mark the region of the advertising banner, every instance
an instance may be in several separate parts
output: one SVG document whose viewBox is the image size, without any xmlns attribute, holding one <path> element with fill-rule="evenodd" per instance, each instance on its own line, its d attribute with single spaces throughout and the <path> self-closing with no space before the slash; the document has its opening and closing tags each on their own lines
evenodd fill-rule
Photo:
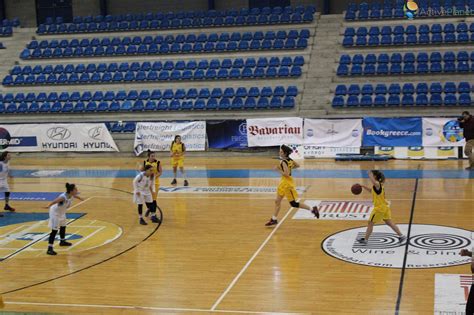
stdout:
<svg viewBox="0 0 474 315">
<path fill-rule="evenodd" d="M 435 276 L 435 281 L 434 314 L 466 314 L 465 311 L 470 289 L 474 279 L 472 274 L 437 274 Z"/>
<path fill-rule="evenodd" d="M 304 136 L 305 134 L 304 144 L 311 145 L 315 145 L 321 147 L 361 147 L 363 130 L 362 125 L 362 119 L 344 119 L 338 120 L 316 119 L 304 119 Z"/>
<path fill-rule="evenodd" d="M 7 150 L 13 152 L 38 152 L 42 151 L 55 152 L 107 152 L 114 151 L 118 152 L 118 149 L 111 135 L 106 127 L 104 123 L 87 123 L 81 124 L 26 124 L 0 125 L 0 150 Z"/>
<path fill-rule="evenodd" d="M 328 147 L 309 145 L 300 146 L 303 148 L 303 155 L 305 159 L 318 158 L 334 158 L 338 156 L 336 155 L 343 154 L 360 154 L 360 147 Z"/>
<path fill-rule="evenodd" d="M 447 118 L 422 118 L 423 130 L 423 146 L 428 147 L 432 146 L 436 147 L 441 146 L 462 146 L 466 143 L 463 134 L 463 129 L 461 128 L 457 119 Z"/>
<path fill-rule="evenodd" d="M 422 146 L 422 118 L 376 118 L 368 117 L 363 119 L 363 126 L 364 130 L 363 141 L 363 146 L 384 146 L 397 147 Z"/>
<path fill-rule="evenodd" d="M 255 147 L 278 146 L 284 144 L 303 144 L 303 118 L 270 118 L 268 119 L 247 119 L 247 138 L 249 147 Z"/>
<path fill-rule="evenodd" d="M 183 143 L 184 143 L 187 151 L 204 151 L 206 147 L 206 121 L 195 121 L 193 122 L 143 122 L 137 123 L 136 127 L 134 147 L 135 154 L 138 155 L 149 150 L 154 151 L 169 151 L 172 142 L 176 135 L 180 135 Z"/>
<path fill-rule="evenodd" d="M 441 159 L 458 158 L 458 147 L 421 147 L 415 146 L 417 147 L 374 147 L 374 153 L 377 154 L 391 155 L 393 157 L 397 159 Z"/>
<path fill-rule="evenodd" d="M 208 121 L 206 126 L 208 139 L 209 148 L 217 149 L 238 148 L 247 148 L 247 135 L 246 120 L 230 120 L 228 121 L 224 121 L 218 122 Z"/>
</svg>

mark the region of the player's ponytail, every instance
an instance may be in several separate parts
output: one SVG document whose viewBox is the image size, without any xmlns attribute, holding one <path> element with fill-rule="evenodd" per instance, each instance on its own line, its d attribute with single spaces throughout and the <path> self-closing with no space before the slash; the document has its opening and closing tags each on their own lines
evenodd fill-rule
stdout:
<svg viewBox="0 0 474 315">
<path fill-rule="evenodd" d="M 66 183 L 65 186 L 66 187 L 66 191 L 67 193 L 71 193 L 76 187 L 76 185 L 74 184 Z"/>
<path fill-rule="evenodd" d="M 290 154 L 293 153 L 293 150 L 289 147 L 285 145 L 283 145 L 280 147 L 283 152 L 285 155 L 285 156 L 289 157 Z"/>
<path fill-rule="evenodd" d="M 375 179 L 380 183 L 384 183 L 385 181 L 385 175 L 380 171 L 376 170 L 372 170 L 372 174 L 373 174 Z"/>
</svg>

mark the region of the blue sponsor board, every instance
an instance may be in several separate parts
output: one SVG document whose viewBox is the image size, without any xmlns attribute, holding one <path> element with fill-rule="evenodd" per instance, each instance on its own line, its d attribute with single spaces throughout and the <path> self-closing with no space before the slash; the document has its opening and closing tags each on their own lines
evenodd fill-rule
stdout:
<svg viewBox="0 0 474 315">
<path fill-rule="evenodd" d="M 10 200 L 24 201 L 42 201 L 53 200 L 61 194 L 60 192 L 12 192 L 10 198 Z M 0 200 L 4 200 L 4 194 L 0 194 Z"/>
<path fill-rule="evenodd" d="M 49 212 L 33 213 L 9 212 L 5 212 L 3 217 L 0 221 L 0 227 L 27 222 L 31 222 L 47 220 L 49 219 Z M 85 215 L 84 213 L 67 213 L 66 215 L 68 219 L 77 219 Z"/>
<path fill-rule="evenodd" d="M 30 136 L 12 137 L 10 133 L 7 129 L 3 128 L 0 128 L 0 150 L 7 149 L 10 147 L 37 147 L 37 137 L 35 136 Z"/>
<path fill-rule="evenodd" d="M 363 146 L 376 146 L 399 147 L 422 146 L 422 118 L 375 118 L 369 117 L 363 119 L 363 127 L 364 131 L 363 142 Z"/>
<path fill-rule="evenodd" d="M 206 128 L 208 139 L 210 149 L 211 148 L 219 149 L 236 148 L 247 148 L 247 135 L 246 120 L 230 120 L 228 121 L 216 122 L 208 121 Z"/>
</svg>

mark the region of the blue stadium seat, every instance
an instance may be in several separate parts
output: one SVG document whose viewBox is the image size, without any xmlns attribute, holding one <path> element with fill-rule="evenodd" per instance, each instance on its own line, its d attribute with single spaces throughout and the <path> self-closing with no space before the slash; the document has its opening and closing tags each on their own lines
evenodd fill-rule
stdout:
<svg viewBox="0 0 474 315">
<path fill-rule="evenodd" d="M 341 96 L 335 96 L 332 101 L 332 107 L 343 107 L 345 103 L 344 98 Z"/>
</svg>

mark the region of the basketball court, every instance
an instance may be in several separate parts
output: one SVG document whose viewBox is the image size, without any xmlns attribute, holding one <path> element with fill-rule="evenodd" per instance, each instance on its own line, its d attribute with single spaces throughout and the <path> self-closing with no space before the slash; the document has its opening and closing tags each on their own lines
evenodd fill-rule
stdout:
<svg viewBox="0 0 474 315">
<path fill-rule="evenodd" d="M 336 162 L 328 160 L 306 160 L 294 174 L 301 200 L 321 208 L 321 219 L 316 220 L 302 210 L 292 209 L 284 200 L 278 226 L 268 229 L 264 225 L 273 212 L 275 189 L 279 181 L 278 174 L 271 170 L 277 161 L 268 156 L 220 156 L 187 158 L 187 165 L 190 187 L 170 186 L 171 174 L 168 167 L 162 177 L 158 203 L 163 212 L 163 224 L 139 225 L 135 206 L 132 202 L 132 182 L 140 159 L 116 158 L 89 158 L 59 159 L 13 158 L 12 165 L 14 179 L 11 185 L 17 213 L 8 213 L 0 221 L 1 291 L 5 305 L 3 311 L 83 314 L 222 313 L 403 314 L 432 314 L 443 307 L 443 300 L 435 301 L 435 281 L 446 281 L 444 275 L 469 273 L 469 260 L 457 255 L 461 248 L 472 248 L 474 185 L 473 174 L 463 170 L 462 161 L 438 161 Z M 349 189 L 356 182 L 368 183 L 366 171 L 373 168 L 384 170 L 387 177 L 386 192 L 393 210 L 393 218 L 410 240 L 401 244 L 395 240 L 393 232 L 384 226 L 376 226 L 372 241 L 363 249 L 354 241 L 365 229 L 371 198 L 369 194 L 354 196 Z M 46 205 L 52 194 L 62 192 L 65 181 L 77 184 L 84 202 L 76 202 L 68 212 L 67 238 L 74 244 L 65 250 L 58 247 L 58 257 L 46 256 L 48 230 Z M 168 156 L 161 158 L 167 167 Z"/>
</svg>

